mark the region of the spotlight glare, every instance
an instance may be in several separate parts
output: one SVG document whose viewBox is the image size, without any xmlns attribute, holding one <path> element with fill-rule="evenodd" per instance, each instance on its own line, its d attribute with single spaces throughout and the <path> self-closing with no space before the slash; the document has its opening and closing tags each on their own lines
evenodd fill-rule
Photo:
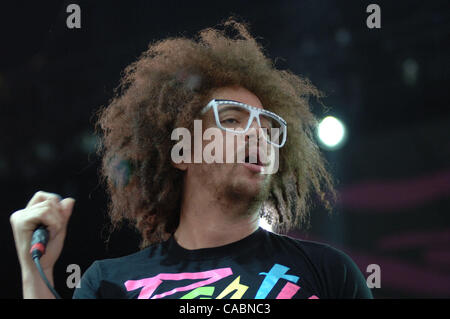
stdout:
<svg viewBox="0 0 450 319">
<path fill-rule="evenodd" d="M 261 218 L 259 220 L 259 226 L 264 229 L 268 231 L 272 232 L 272 226 L 265 220 L 267 219 Z"/>
<path fill-rule="evenodd" d="M 342 146 L 346 133 L 345 127 L 343 123 L 338 119 L 332 116 L 326 116 L 320 123 L 318 127 L 318 136 L 320 141 L 325 148 L 332 149 L 336 149 Z"/>
</svg>

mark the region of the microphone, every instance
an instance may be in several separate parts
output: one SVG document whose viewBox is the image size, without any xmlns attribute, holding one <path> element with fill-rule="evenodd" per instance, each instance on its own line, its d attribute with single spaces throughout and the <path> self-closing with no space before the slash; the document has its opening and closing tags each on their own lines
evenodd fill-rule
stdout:
<svg viewBox="0 0 450 319">
<path fill-rule="evenodd" d="M 45 225 L 40 224 L 35 230 L 32 235 L 30 253 L 35 263 L 41 277 L 48 288 L 55 297 L 57 299 L 61 299 L 61 297 L 52 286 L 48 280 L 42 268 L 40 263 L 40 259 L 45 253 L 46 246 L 48 242 L 49 237 L 49 233 Z"/>
<path fill-rule="evenodd" d="M 41 256 L 45 254 L 46 245 L 47 245 L 49 237 L 49 233 L 47 229 L 44 225 L 39 225 L 35 230 L 32 235 L 30 253 L 33 259 L 37 258 L 41 258 Z"/>
</svg>

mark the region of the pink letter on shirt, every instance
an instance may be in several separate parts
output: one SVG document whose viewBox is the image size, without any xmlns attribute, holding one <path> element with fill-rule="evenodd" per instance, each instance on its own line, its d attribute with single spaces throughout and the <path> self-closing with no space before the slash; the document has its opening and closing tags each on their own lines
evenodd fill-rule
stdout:
<svg viewBox="0 0 450 319">
<path fill-rule="evenodd" d="M 202 272 L 188 273 L 161 273 L 153 277 L 136 280 L 129 280 L 124 283 L 127 291 L 135 290 L 143 287 L 137 299 L 156 299 L 171 295 L 177 292 L 190 290 L 210 284 L 215 282 L 232 274 L 231 268 L 221 268 Z M 166 292 L 150 297 L 162 282 L 166 280 L 201 279 L 205 279 L 209 279 L 201 281 L 182 287 L 178 287 Z"/>
<path fill-rule="evenodd" d="M 292 299 L 292 298 L 297 292 L 300 288 L 300 286 L 287 282 L 285 285 L 277 296 L 276 299 Z"/>
</svg>

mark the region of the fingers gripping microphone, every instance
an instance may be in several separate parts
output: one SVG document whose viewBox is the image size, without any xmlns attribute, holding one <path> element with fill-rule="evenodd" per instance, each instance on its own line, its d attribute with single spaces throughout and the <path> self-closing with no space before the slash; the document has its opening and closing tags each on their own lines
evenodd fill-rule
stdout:
<svg viewBox="0 0 450 319">
<path fill-rule="evenodd" d="M 41 225 L 36 228 L 36 229 L 33 233 L 31 241 L 31 244 L 30 253 L 33 259 L 38 258 L 45 254 L 45 251 L 47 243 L 48 243 L 49 235 L 48 231 L 45 226 Z"/>
</svg>

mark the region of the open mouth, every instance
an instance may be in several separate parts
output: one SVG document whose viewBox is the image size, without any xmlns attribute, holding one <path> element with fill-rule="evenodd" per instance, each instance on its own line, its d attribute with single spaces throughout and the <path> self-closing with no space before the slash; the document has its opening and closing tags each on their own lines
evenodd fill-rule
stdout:
<svg viewBox="0 0 450 319">
<path fill-rule="evenodd" d="M 269 164 L 264 164 L 259 155 L 258 152 L 252 152 L 250 153 L 246 152 L 246 154 L 243 165 L 249 169 L 250 170 L 257 173 L 262 173 L 267 165 Z"/>
</svg>

